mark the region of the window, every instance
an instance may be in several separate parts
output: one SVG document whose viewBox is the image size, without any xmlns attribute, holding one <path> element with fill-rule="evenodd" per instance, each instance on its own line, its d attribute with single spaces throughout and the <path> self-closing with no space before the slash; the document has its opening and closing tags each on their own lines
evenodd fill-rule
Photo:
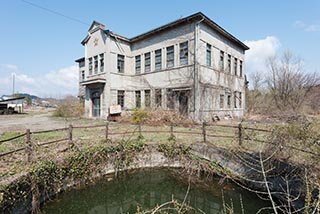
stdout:
<svg viewBox="0 0 320 214">
<path fill-rule="evenodd" d="M 151 55 L 150 57 L 150 52 L 146 53 L 145 54 L 145 72 L 150 72 L 151 68 L 151 58 L 150 60 Z"/>
<path fill-rule="evenodd" d="M 227 107 L 230 108 L 231 108 L 231 94 L 228 94 L 227 97 Z"/>
<path fill-rule="evenodd" d="M 85 79 L 85 71 L 82 71 L 81 74 L 81 80 L 84 81 Z"/>
<path fill-rule="evenodd" d="M 151 91 L 149 90 L 145 90 L 145 107 L 150 107 L 151 105 Z"/>
<path fill-rule="evenodd" d="M 117 104 L 121 106 L 123 109 L 124 107 L 124 101 L 125 91 L 123 90 L 118 90 L 117 93 Z"/>
<path fill-rule="evenodd" d="M 167 108 L 172 109 L 174 109 L 174 94 L 172 89 L 167 89 Z"/>
<path fill-rule="evenodd" d="M 179 44 L 180 50 L 180 65 L 187 65 L 188 63 L 188 41 L 184 42 Z"/>
<path fill-rule="evenodd" d="M 100 72 L 104 72 L 104 54 L 100 54 Z"/>
<path fill-rule="evenodd" d="M 222 51 L 220 51 L 220 63 L 219 61 L 220 70 L 223 71 L 224 69 L 224 52 Z"/>
<path fill-rule="evenodd" d="M 125 59 L 124 55 L 119 55 L 118 53 L 117 62 L 117 68 L 119 73 L 124 73 Z"/>
<path fill-rule="evenodd" d="M 79 62 L 79 66 L 80 68 L 85 66 L 85 61 L 84 60 Z"/>
<path fill-rule="evenodd" d="M 232 55 L 228 54 L 228 62 L 227 60 L 228 66 L 227 64 L 228 68 L 228 71 L 231 75 L 231 56 Z"/>
<path fill-rule="evenodd" d="M 211 45 L 209 44 L 207 44 L 206 51 L 206 64 L 207 66 L 211 66 Z"/>
<path fill-rule="evenodd" d="M 136 103 L 136 108 L 141 108 L 141 91 L 135 91 L 135 97 L 136 101 L 135 99 Z"/>
<path fill-rule="evenodd" d="M 98 70 L 98 56 L 94 56 L 94 73 L 97 74 Z"/>
<path fill-rule="evenodd" d="M 157 70 L 161 70 L 162 66 L 162 53 L 161 49 L 159 49 L 155 51 L 155 68 L 156 72 Z"/>
<path fill-rule="evenodd" d="M 93 70 L 92 63 L 92 58 L 89 58 L 89 75 L 92 75 L 92 68 Z"/>
<path fill-rule="evenodd" d="M 162 93 L 161 89 L 156 89 L 155 92 L 155 101 L 156 107 L 161 107 L 162 105 Z"/>
<path fill-rule="evenodd" d="M 136 74 L 140 74 L 141 70 L 141 56 L 139 55 L 137 56 L 135 56 L 135 70 Z"/>
<path fill-rule="evenodd" d="M 224 94 L 220 94 L 220 107 L 221 109 L 224 108 Z"/>
<path fill-rule="evenodd" d="M 236 77 L 237 75 L 237 58 L 234 58 L 234 73 Z"/>
<path fill-rule="evenodd" d="M 166 48 L 167 54 L 167 58 L 166 60 L 167 64 L 167 68 L 171 68 L 174 67 L 174 46 L 171 46 Z"/>
<path fill-rule="evenodd" d="M 239 107 L 237 106 L 237 102 L 238 96 L 237 97 L 238 92 L 235 91 L 234 94 L 234 108 L 235 108 Z"/>
<path fill-rule="evenodd" d="M 243 73 L 242 75 L 243 71 L 243 64 L 241 60 L 240 61 L 240 67 L 239 76 L 242 77 Z"/>
<path fill-rule="evenodd" d="M 242 108 L 242 93 L 240 92 L 238 92 L 239 106 L 239 108 Z"/>
</svg>

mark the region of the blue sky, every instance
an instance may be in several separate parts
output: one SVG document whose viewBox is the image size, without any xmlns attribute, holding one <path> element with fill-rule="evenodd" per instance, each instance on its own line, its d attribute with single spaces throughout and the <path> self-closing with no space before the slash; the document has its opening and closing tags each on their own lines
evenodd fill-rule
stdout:
<svg viewBox="0 0 320 214">
<path fill-rule="evenodd" d="M 16 87 L 15 92 L 23 92 L 35 94 L 44 97 L 62 97 L 67 94 L 77 95 L 77 68 L 74 60 L 84 55 L 84 49 L 80 42 L 85 37 L 90 24 L 95 20 L 105 24 L 108 29 L 127 37 L 132 37 L 182 17 L 201 11 L 210 18 L 246 44 L 252 49 L 247 52 L 246 69 L 249 73 L 263 70 L 265 58 L 281 52 L 285 49 L 289 49 L 304 60 L 306 70 L 320 72 L 320 63 L 318 50 L 320 46 L 320 0 L 303 1 L 299 0 L 268 0 L 263 1 L 251 0 L 234 1 L 198 0 L 170 0 L 152 1 L 148 0 L 133 1 L 129 0 L 117 1 L 74 0 L 0 0 L 0 27 L 1 31 L 0 50 L 0 94 L 12 94 L 12 74 L 16 74 Z M 62 14 L 72 19 L 55 14 Z M 81 22 L 71 20 L 76 19 Z"/>
</svg>

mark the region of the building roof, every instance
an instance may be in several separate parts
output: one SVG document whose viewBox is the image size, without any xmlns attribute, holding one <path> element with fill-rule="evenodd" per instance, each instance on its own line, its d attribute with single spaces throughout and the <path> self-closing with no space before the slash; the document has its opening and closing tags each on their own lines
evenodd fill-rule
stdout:
<svg viewBox="0 0 320 214">
<path fill-rule="evenodd" d="M 75 62 L 79 63 L 83 61 L 85 61 L 85 57 L 81 57 L 81 58 L 75 60 Z"/>
<path fill-rule="evenodd" d="M 123 36 L 114 33 L 108 30 L 105 30 L 103 25 L 101 23 L 94 21 L 88 31 L 92 31 L 93 26 L 98 25 L 105 33 L 118 39 L 122 39 L 123 41 L 130 42 L 136 42 L 157 34 L 185 23 L 190 23 L 196 21 L 203 23 L 204 23 L 213 29 L 218 32 L 226 38 L 238 45 L 245 50 L 249 50 L 249 47 L 247 46 L 220 26 L 205 15 L 201 12 L 200 12 L 193 14 L 184 18 L 179 19 L 144 33 L 129 39 Z M 89 40 L 90 36 L 88 34 L 86 37 L 81 43 L 83 45 Z"/>
</svg>

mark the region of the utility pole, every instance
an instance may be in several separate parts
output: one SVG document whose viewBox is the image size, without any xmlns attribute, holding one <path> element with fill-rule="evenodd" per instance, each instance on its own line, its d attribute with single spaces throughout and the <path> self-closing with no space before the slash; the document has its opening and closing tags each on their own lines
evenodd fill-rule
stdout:
<svg viewBox="0 0 320 214">
<path fill-rule="evenodd" d="M 12 73 L 13 82 L 12 95 L 14 98 L 15 90 L 15 73 Z"/>
</svg>

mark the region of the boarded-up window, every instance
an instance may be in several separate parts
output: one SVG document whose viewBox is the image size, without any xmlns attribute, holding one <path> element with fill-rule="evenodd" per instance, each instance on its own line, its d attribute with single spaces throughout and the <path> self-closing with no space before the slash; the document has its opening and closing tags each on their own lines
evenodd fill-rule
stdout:
<svg viewBox="0 0 320 214">
<path fill-rule="evenodd" d="M 167 68 L 171 68 L 174 67 L 174 46 L 171 46 L 166 48 L 167 54 Z"/>
</svg>

